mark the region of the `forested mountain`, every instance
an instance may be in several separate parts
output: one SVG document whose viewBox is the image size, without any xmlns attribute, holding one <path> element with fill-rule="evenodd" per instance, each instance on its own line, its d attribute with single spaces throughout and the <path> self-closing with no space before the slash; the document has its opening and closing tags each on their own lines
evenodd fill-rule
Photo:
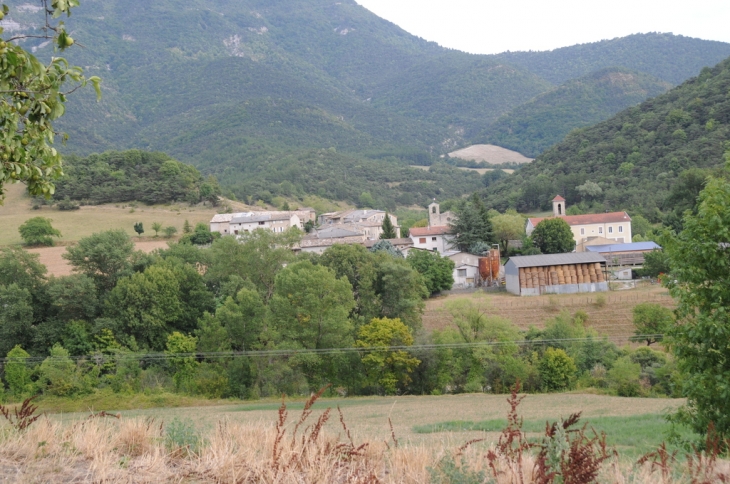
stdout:
<svg viewBox="0 0 730 484">
<path fill-rule="evenodd" d="M 713 67 L 702 69 L 700 74 L 666 93 L 625 110 L 608 120 L 590 127 L 573 131 L 560 143 L 547 150 L 515 175 L 490 185 L 486 196 L 495 207 L 504 208 L 510 205 L 522 210 L 545 208 L 556 192 L 565 197 L 569 207 L 580 202 L 592 203 L 592 210 L 632 209 L 657 221 L 676 209 L 691 208 L 706 175 L 724 163 L 723 153 L 730 148 L 730 58 Z"/>
<path fill-rule="evenodd" d="M 517 151 L 529 157 L 535 157 L 549 147 L 563 139 L 572 129 L 588 126 L 606 119 L 624 109 L 637 104 L 646 99 L 666 92 L 672 86 L 645 73 L 615 67 L 601 70 L 584 77 L 568 81 L 554 90 L 538 96 L 501 117 L 487 129 L 483 139 L 487 143 L 493 144 Z"/>
<path fill-rule="evenodd" d="M 704 65 L 712 65 L 730 53 L 730 45 L 669 35 L 637 36 L 550 52 L 480 56 L 449 50 L 411 35 L 350 0 L 192 0 L 182 3 L 165 0 L 83 0 L 66 24 L 81 47 L 63 52 L 70 62 L 103 79 L 103 100 L 97 104 L 91 92 L 75 93 L 58 125 L 71 136 L 62 151 L 82 155 L 109 150 L 140 149 L 165 152 L 208 173 L 226 174 L 219 182 L 240 197 L 256 196 L 245 188 L 269 179 L 273 161 L 285 159 L 299 163 L 297 170 L 307 169 L 305 162 L 313 151 L 334 149 L 345 170 L 357 171 L 357 167 L 393 163 L 395 171 L 408 164 L 430 165 L 439 155 L 474 142 L 490 123 L 562 82 L 542 66 L 549 65 L 573 78 L 607 66 L 625 66 L 647 72 L 649 63 L 634 59 L 661 59 L 661 79 L 677 82 Z M 1 23 L 7 32 L 33 33 L 42 23 L 40 8 L 20 0 L 10 2 L 11 12 Z M 30 38 L 23 45 L 41 57 L 54 55 L 52 46 Z M 438 188 L 453 193 L 466 193 L 473 184 L 454 185 L 458 178 Z M 316 193 L 321 187 L 302 187 L 308 193 Z"/>
<path fill-rule="evenodd" d="M 704 67 L 713 65 L 730 55 L 730 43 L 703 40 L 666 33 L 633 34 L 634 35 L 555 49 L 551 51 L 507 52 L 494 56 L 502 61 L 519 66 L 555 84 L 561 84 L 571 79 L 582 77 L 604 68 L 618 66 L 647 73 L 666 82 L 676 85 L 695 75 Z"/>
</svg>

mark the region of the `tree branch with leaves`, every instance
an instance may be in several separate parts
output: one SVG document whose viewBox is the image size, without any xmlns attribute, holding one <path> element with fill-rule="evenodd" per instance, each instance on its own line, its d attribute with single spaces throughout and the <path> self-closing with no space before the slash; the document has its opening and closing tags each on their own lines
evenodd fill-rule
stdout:
<svg viewBox="0 0 730 484">
<path fill-rule="evenodd" d="M 54 192 L 54 180 L 63 175 L 61 155 L 53 146 L 56 137 L 61 134 L 53 130 L 53 122 L 65 113 L 66 96 L 91 82 L 96 91 L 98 100 L 101 95 L 99 77 L 85 77 L 80 67 L 72 66 L 62 57 L 52 57 L 46 65 L 17 43 L 28 38 L 39 38 L 51 40 L 56 50 L 63 51 L 76 43 L 68 34 L 63 22 L 55 20 L 63 14 L 70 16 L 72 8 L 78 6 L 78 0 L 42 0 L 45 22 L 39 35 L 20 35 L 5 37 L 4 32 L 0 27 L 0 203 L 4 195 L 6 184 L 21 182 L 27 184 L 29 195 L 50 197 Z M 7 5 L 2 5 L 3 18 L 11 12 Z"/>
</svg>

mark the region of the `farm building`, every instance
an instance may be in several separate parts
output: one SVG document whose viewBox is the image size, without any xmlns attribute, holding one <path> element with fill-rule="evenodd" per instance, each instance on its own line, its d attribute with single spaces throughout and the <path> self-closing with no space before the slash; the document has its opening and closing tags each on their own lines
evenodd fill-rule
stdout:
<svg viewBox="0 0 730 484">
<path fill-rule="evenodd" d="M 659 245 L 652 241 L 637 242 L 622 244 L 590 245 L 585 247 L 586 251 L 600 254 L 606 259 L 609 266 L 643 265 L 644 261 L 644 255 L 648 252 L 662 249 Z"/>
<path fill-rule="evenodd" d="M 597 253 L 586 252 L 512 257 L 505 263 L 505 277 L 507 290 L 514 294 L 523 296 L 530 295 L 537 295 L 549 293 L 558 294 L 608 291 L 608 286 L 604 274 L 605 258 Z"/>
</svg>

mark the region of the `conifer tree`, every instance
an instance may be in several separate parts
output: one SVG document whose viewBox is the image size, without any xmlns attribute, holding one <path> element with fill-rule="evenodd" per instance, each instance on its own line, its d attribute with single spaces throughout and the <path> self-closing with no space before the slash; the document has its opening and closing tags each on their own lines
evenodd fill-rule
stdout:
<svg viewBox="0 0 730 484">
<path fill-rule="evenodd" d="M 390 217 L 388 213 L 386 212 L 383 222 L 382 227 L 382 232 L 379 239 L 393 239 L 397 236 L 395 228 Z"/>
</svg>

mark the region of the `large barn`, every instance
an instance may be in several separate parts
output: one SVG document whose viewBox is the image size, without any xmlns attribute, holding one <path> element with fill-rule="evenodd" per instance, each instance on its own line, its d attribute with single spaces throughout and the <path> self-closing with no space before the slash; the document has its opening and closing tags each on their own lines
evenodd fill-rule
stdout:
<svg viewBox="0 0 730 484">
<path fill-rule="evenodd" d="M 505 265 L 505 273 L 506 287 L 509 292 L 520 296 L 547 294 L 560 294 L 607 291 L 608 287 L 604 274 L 606 261 L 604 257 L 597 253 L 590 252 L 576 253 L 554 254 L 511 257 Z"/>
</svg>

